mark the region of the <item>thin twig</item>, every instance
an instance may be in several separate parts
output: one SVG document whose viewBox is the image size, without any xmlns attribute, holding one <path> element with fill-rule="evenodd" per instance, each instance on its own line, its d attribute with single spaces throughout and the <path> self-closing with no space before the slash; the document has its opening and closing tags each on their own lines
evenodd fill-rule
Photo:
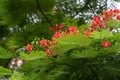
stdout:
<svg viewBox="0 0 120 80">
<path fill-rule="evenodd" d="M 53 26 L 49 19 L 48 18 L 44 13 L 42 10 L 41 6 L 39 2 L 39 0 L 36 0 L 37 8 L 44 17 L 51 27 Z"/>
</svg>

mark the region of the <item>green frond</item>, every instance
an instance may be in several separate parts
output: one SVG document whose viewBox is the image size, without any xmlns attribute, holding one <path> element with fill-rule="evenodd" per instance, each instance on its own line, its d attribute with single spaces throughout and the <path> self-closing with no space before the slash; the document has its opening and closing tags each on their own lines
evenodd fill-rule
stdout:
<svg viewBox="0 0 120 80">
<path fill-rule="evenodd" d="M 77 50 L 72 52 L 70 56 L 70 57 L 75 58 L 91 58 L 95 57 L 99 55 L 99 52 L 97 51 L 92 47 L 89 48 L 81 51 L 81 52 Z"/>
<path fill-rule="evenodd" d="M 5 49 L 2 47 L 0 47 L 0 58 L 3 59 L 10 58 L 14 57 L 14 54 L 13 54 L 9 51 Z"/>
<path fill-rule="evenodd" d="M 90 37 L 97 39 L 109 38 L 113 36 L 113 35 L 110 31 L 106 30 L 102 30 L 100 31 L 96 31 L 92 32 Z"/>
<path fill-rule="evenodd" d="M 51 37 L 53 34 L 53 32 L 51 31 L 49 26 L 48 23 L 38 23 L 34 24 L 30 23 L 28 24 L 27 24 L 24 26 L 26 30 L 24 33 L 28 34 L 31 33 L 32 36 L 30 36 L 30 39 L 33 35 L 33 37 L 37 37 L 44 38 L 42 37 L 49 39 L 51 39 Z M 44 29 L 43 27 L 44 25 Z M 26 33 L 26 32 L 27 32 L 28 33 Z M 29 39 L 28 38 L 28 40 L 29 40 Z"/>
<path fill-rule="evenodd" d="M 101 52 L 103 53 L 103 55 L 106 54 L 113 54 L 114 53 L 115 54 L 119 52 L 120 50 L 120 43 L 115 43 L 117 44 L 111 45 L 111 47 L 104 49 L 103 48 Z"/>
<path fill-rule="evenodd" d="M 108 62 L 106 58 L 106 62 L 102 68 L 104 69 L 102 70 L 106 70 L 104 71 L 110 74 L 108 75 L 114 78 L 111 80 L 119 80 L 120 74 L 120 63 L 119 65 L 120 61 L 120 56 L 119 58 L 120 54 L 119 53 L 119 55 L 115 55 L 111 57 L 113 58 L 114 56 L 114 59 L 110 59 L 109 60 L 110 56 L 108 58 Z"/>
<path fill-rule="evenodd" d="M 1 16 L 2 21 L 1 22 L 1 23 L 11 25 L 16 25 L 20 23 L 21 23 L 21 21 L 25 20 L 25 19 L 27 15 L 27 14 L 35 12 L 36 8 L 36 4 L 34 3 L 37 3 L 33 0 L 18 0 L 20 1 L 16 0 L 11 1 L 9 0 L 1 0 L 0 3 L 0 7 L 2 7 L 3 8 L 0 16 Z"/>
<path fill-rule="evenodd" d="M 0 77 L 2 77 L 8 75 L 12 75 L 12 71 L 9 69 L 5 68 L 1 66 L 0 67 Z"/>
<path fill-rule="evenodd" d="M 24 52 L 20 52 L 20 58 L 26 60 L 34 60 L 42 58 L 44 58 L 46 55 L 44 51 L 33 51 L 29 53 L 28 54 Z"/>
<path fill-rule="evenodd" d="M 14 72 L 12 76 L 11 76 L 9 80 L 30 80 L 22 73 L 18 72 Z"/>
<path fill-rule="evenodd" d="M 115 33 L 114 36 L 111 37 L 111 40 L 115 41 L 120 42 L 120 33 Z"/>
<path fill-rule="evenodd" d="M 111 75 L 115 76 L 119 76 L 120 78 L 120 71 L 119 67 L 115 67 L 108 66 L 104 67 L 106 70 L 107 68 L 107 70 Z"/>
<path fill-rule="evenodd" d="M 38 70 L 38 67 L 39 69 L 41 64 L 39 63 L 43 60 L 31 60 L 33 61 L 29 61 L 23 64 L 21 68 L 21 70 L 27 73 L 30 73 L 35 71 Z"/>
<path fill-rule="evenodd" d="M 108 26 L 112 28 L 120 28 L 120 22 L 114 19 L 111 19 L 113 20 L 109 20 L 107 23 L 107 27 Z"/>
<path fill-rule="evenodd" d="M 80 46 L 81 47 L 85 46 L 89 46 L 91 43 L 91 39 L 87 37 L 82 34 L 76 33 L 78 34 L 69 34 L 62 37 L 56 40 L 58 41 L 57 45 L 56 45 L 50 48 L 58 54 L 64 53 L 69 50 Z"/>
<path fill-rule="evenodd" d="M 84 24 L 78 27 L 79 30 L 82 31 L 82 29 L 85 29 L 89 27 L 90 26 L 92 25 L 89 23 L 85 23 L 87 24 Z"/>
<path fill-rule="evenodd" d="M 18 33 L 19 34 L 14 33 L 14 35 L 13 35 L 7 39 L 6 46 L 10 49 L 16 49 L 24 45 L 25 44 L 22 40 L 23 35 L 22 35 Z M 18 35 L 19 35 L 19 36 L 18 37 Z"/>
<path fill-rule="evenodd" d="M 48 72 L 47 80 L 51 80 L 49 79 L 54 80 L 65 78 L 65 74 L 66 76 L 69 72 L 68 71 L 69 69 L 70 68 L 64 65 L 59 65 L 61 66 L 58 66 L 54 68 L 51 70 L 50 70 L 49 74 Z M 60 76 L 61 76 L 61 77 L 60 78 Z"/>
<path fill-rule="evenodd" d="M 68 18 L 70 17 L 65 17 L 64 22 L 64 26 L 65 24 L 66 28 L 70 26 L 74 26 L 72 25 L 76 26 L 78 25 L 78 24 L 76 19 Z"/>
<path fill-rule="evenodd" d="M 55 68 L 54 64 L 55 66 L 54 62 L 56 61 L 52 58 L 51 59 L 49 58 L 42 58 L 44 59 L 40 59 L 29 61 L 28 61 L 22 65 L 21 69 L 20 70 L 25 73 L 25 74 L 29 79 L 30 80 L 46 80 L 47 75 L 45 74 L 47 74 L 46 71 L 51 70 L 54 66 Z"/>
<path fill-rule="evenodd" d="M 56 3 L 55 0 L 39 0 L 42 10 L 47 12 L 53 9 L 54 4 Z"/>
<path fill-rule="evenodd" d="M 38 0 L 40 4 L 40 5 L 41 6 L 37 6 L 36 0 L 11 0 L 13 1 L 7 0 L 1 0 L 0 3 L 0 16 L 2 20 L 1 19 L 0 23 L 10 25 L 10 26 L 13 25 L 17 25 L 23 21 L 27 19 L 27 15 L 29 14 L 32 15 L 30 14 L 35 14 L 39 11 L 37 10 L 38 8 L 39 7 L 43 10 L 41 11 L 43 11 L 47 12 L 52 10 L 55 3 L 55 0 Z"/>
</svg>

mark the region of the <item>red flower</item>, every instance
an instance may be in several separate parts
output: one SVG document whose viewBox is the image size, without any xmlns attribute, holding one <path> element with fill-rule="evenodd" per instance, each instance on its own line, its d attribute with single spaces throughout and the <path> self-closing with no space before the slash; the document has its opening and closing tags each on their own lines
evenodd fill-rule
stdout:
<svg viewBox="0 0 120 80">
<path fill-rule="evenodd" d="M 103 10 L 102 14 L 103 12 L 103 19 L 104 21 L 108 21 L 112 16 L 114 11 L 112 9 L 108 11 L 104 10 Z"/>
<path fill-rule="evenodd" d="M 33 45 L 29 44 L 27 44 L 25 48 L 28 52 L 32 51 Z"/>
<path fill-rule="evenodd" d="M 110 41 L 105 41 L 107 42 L 102 42 L 102 46 L 105 48 L 109 47 L 111 45 Z"/>
<path fill-rule="evenodd" d="M 93 20 L 96 21 L 100 20 L 100 16 L 97 15 L 93 17 Z"/>
<path fill-rule="evenodd" d="M 98 27 L 103 28 L 103 25 L 101 24 L 98 25 L 100 26 Z"/>
<path fill-rule="evenodd" d="M 51 52 L 49 48 L 48 48 L 44 50 L 46 51 L 45 52 L 47 56 L 49 56 Z"/>
<path fill-rule="evenodd" d="M 84 34 L 89 37 L 91 35 L 91 31 L 88 31 Z"/>
<path fill-rule="evenodd" d="M 105 17 L 107 15 L 107 11 L 105 10 L 103 10 L 102 13 Z"/>
<path fill-rule="evenodd" d="M 40 40 L 40 46 L 45 47 L 48 45 L 47 42 L 47 40 L 43 39 L 45 40 Z"/>
<path fill-rule="evenodd" d="M 77 32 L 77 28 L 73 26 L 71 26 L 66 30 L 66 34 L 70 33 L 73 32 L 71 33 L 76 33 Z"/>
<path fill-rule="evenodd" d="M 51 41 L 49 41 L 49 45 L 51 46 L 55 44 L 54 43 L 51 39 Z"/>
<path fill-rule="evenodd" d="M 116 16 L 116 19 L 119 20 L 120 20 L 120 15 Z"/>
<path fill-rule="evenodd" d="M 97 24 L 97 22 L 96 21 L 92 21 L 92 25 L 96 26 Z"/>
<path fill-rule="evenodd" d="M 52 39 L 57 38 L 59 38 L 63 35 L 59 32 L 60 31 L 56 32 L 55 33 L 52 37 Z"/>
<path fill-rule="evenodd" d="M 119 9 L 114 9 L 114 13 L 119 13 Z"/>
<path fill-rule="evenodd" d="M 60 30 L 64 28 L 64 24 L 56 24 L 56 25 L 50 28 L 50 30 L 55 31 L 56 31 Z"/>
<path fill-rule="evenodd" d="M 102 23 L 102 21 L 98 15 L 93 17 L 92 25 L 97 25 Z"/>
</svg>

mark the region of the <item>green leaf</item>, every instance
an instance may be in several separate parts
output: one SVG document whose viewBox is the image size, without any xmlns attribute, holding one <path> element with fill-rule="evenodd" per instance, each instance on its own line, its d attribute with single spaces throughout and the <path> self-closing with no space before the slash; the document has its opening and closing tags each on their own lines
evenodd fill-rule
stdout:
<svg viewBox="0 0 120 80">
<path fill-rule="evenodd" d="M 55 3 L 55 0 L 39 0 L 39 2 L 43 11 L 48 11 L 52 10 Z"/>
<path fill-rule="evenodd" d="M 113 36 L 113 35 L 110 31 L 106 30 L 102 30 L 101 33 L 102 38 L 109 38 Z"/>
<path fill-rule="evenodd" d="M 90 37 L 97 39 L 100 39 L 101 37 L 101 35 L 99 31 L 96 31 L 92 32 Z"/>
<path fill-rule="evenodd" d="M 58 39 L 57 40 L 59 44 L 64 44 L 69 45 L 69 44 L 77 46 L 89 46 L 91 42 L 91 39 L 87 37 L 82 34 L 77 33 L 75 34 L 69 34 L 62 37 Z"/>
<path fill-rule="evenodd" d="M 9 51 L 1 47 L 0 48 L 0 58 L 2 59 L 11 58 L 15 56 Z"/>
<path fill-rule="evenodd" d="M 64 53 L 70 50 L 71 49 L 75 48 L 81 46 L 79 47 L 85 46 L 89 46 L 91 43 L 91 39 L 87 37 L 82 34 L 77 33 L 75 34 L 71 34 L 65 35 L 62 37 L 57 39 L 58 42 L 59 43 L 54 46 L 50 48 L 58 54 Z"/>
<path fill-rule="evenodd" d="M 113 45 L 112 45 L 109 47 L 105 49 L 102 49 L 104 50 L 100 52 L 104 52 L 102 53 L 105 54 L 114 53 L 114 54 L 119 52 L 120 50 L 120 43 L 117 42 Z"/>
<path fill-rule="evenodd" d="M 28 78 L 26 76 L 25 77 L 23 73 L 15 72 L 14 73 L 9 80 L 28 80 Z"/>
<path fill-rule="evenodd" d="M 91 47 L 85 50 L 82 50 L 81 52 L 77 50 L 78 51 L 73 51 L 70 56 L 73 58 L 90 58 L 95 57 L 99 55 L 99 52 L 95 51 L 95 49 Z"/>
<path fill-rule="evenodd" d="M 111 40 L 120 42 L 120 33 L 115 33 L 113 37 L 111 37 Z"/>
<path fill-rule="evenodd" d="M 20 58 L 26 60 L 34 60 L 38 59 L 43 58 L 46 56 L 45 52 L 41 51 L 33 51 L 27 54 L 25 52 L 21 52 L 20 54 Z"/>
<path fill-rule="evenodd" d="M 1 66 L 0 67 L 0 77 L 7 75 L 12 75 L 12 71 L 9 69 L 5 68 Z"/>
<path fill-rule="evenodd" d="M 55 67 L 51 70 L 50 70 L 46 80 L 51 80 L 49 79 L 54 80 L 58 80 L 59 78 L 59 76 L 64 76 L 70 72 L 68 72 L 69 68 L 69 67 L 64 65 L 60 65 Z"/>
<path fill-rule="evenodd" d="M 91 33 L 91 37 L 97 39 L 109 38 L 113 36 L 113 35 L 110 31 L 106 30 L 101 30 L 103 31 L 95 31 Z"/>
<path fill-rule="evenodd" d="M 120 28 L 120 22 L 114 19 L 110 20 L 107 22 L 107 24 L 108 26 L 112 28 Z"/>
<path fill-rule="evenodd" d="M 31 14 L 31 11 L 33 14 L 36 10 L 36 2 L 33 0 L 11 0 L 13 1 L 7 0 L 1 0 L 0 3 L 0 7 L 2 8 L 2 12 L 0 8 L 0 10 L 1 14 L 0 14 L 2 21 L 1 19 L 0 23 L 11 25 L 16 25 L 22 22 L 22 20 L 24 20 L 25 19 L 27 14 Z"/>
</svg>

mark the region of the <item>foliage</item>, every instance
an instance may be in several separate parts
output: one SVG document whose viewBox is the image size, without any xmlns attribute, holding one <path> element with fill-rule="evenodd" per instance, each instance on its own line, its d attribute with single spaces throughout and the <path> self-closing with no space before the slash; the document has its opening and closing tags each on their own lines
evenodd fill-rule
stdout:
<svg viewBox="0 0 120 80">
<path fill-rule="evenodd" d="M 15 72 L 14 73 L 9 80 L 28 80 L 27 77 L 25 77 L 23 73 Z"/>
<path fill-rule="evenodd" d="M 109 26 L 105 24 L 111 20 L 113 19 L 111 17 L 108 21 L 104 21 L 107 19 L 105 18 L 103 19 L 98 16 L 93 17 L 92 23 L 90 26 L 86 25 L 87 27 L 82 28 L 78 28 L 74 26 L 70 26 L 66 29 L 61 29 L 65 27 L 60 28 L 61 26 L 61 24 L 52 27 L 52 30 L 56 33 L 52 36 L 52 40 L 43 39 L 41 40 L 35 40 L 34 43 L 30 44 L 28 45 L 30 46 L 26 46 L 27 53 L 21 52 L 19 57 L 27 61 L 22 65 L 22 66 L 19 71 L 25 75 L 29 80 L 67 80 L 65 79 L 72 80 L 87 80 L 85 79 L 94 80 L 107 80 L 105 79 L 114 80 L 119 80 L 120 74 L 119 64 L 120 60 L 120 52 L 119 54 L 120 48 L 120 41 L 118 40 L 120 36 L 119 37 L 119 32 L 113 33 L 112 34 L 111 26 L 107 27 Z M 46 57 L 41 54 L 41 53 L 45 54 L 46 52 Z M 41 50 L 42 52 L 37 51 L 37 50 Z M 104 13 L 103 16 L 107 16 Z M 102 23 L 102 26 L 98 25 Z M 116 19 L 119 23 L 119 18 L 118 20 Z M 59 28 L 60 29 L 57 29 L 55 28 Z M 116 29 L 116 27 L 113 28 Z M 114 16 L 114 11 L 113 14 Z"/>
<path fill-rule="evenodd" d="M 23 52 L 20 53 L 20 58 L 22 59 L 29 60 L 33 60 L 43 58 L 45 57 L 45 53 L 41 51 L 34 51 L 32 52 L 28 53 L 30 54 L 26 54 Z"/>
<path fill-rule="evenodd" d="M 1 59 L 12 58 L 14 57 L 14 54 L 13 54 L 9 51 L 1 47 L 0 48 L 0 57 Z"/>
<path fill-rule="evenodd" d="M 12 71 L 9 69 L 5 68 L 1 66 L 0 67 L 0 77 L 7 76 L 8 75 L 12 75 Z"/>
<path fill-rule="evenodd" d="M 90 0 L 86 0 L 83 2 L 76 3 L 76 0 L 22 0 L 18 1 L 14 0 L 13 1 L 7 0 L 1 0 L 0 3 L 0 32 L 5 33 L 5 34 L 0 36 L 1 40 L 0 44 L 9 48 L 9 49 L 13 49 L 14 47 L 14 50 L 19 49 L 17 48 L 21 47 L 30 42 L 36 37 L 40 37 L 40 38 L 44 37 L 48 39 L 52 36 L 53 33 L 49 30 L 50 27 L 56 24 L 67 22 L 67 21 L 65 20 L 69 18 L 68 23 L 71 19 L 72 21 L 70 22 L 74 22 L 73 21 L 70 16 L 68 17 L 69 14 L 77 13 L 73 15 L 76 16 L 80 13 L 80 18 L 76 20 L 76 24 L 70 24 L 76 26 L 83 24 L 85 24 L 85 20 L 84 17 L 90 19 L 91 16 L 87 17 L 86 13 L 89 11 L 94 11 L 97 6 L 102 6 L 102 7 L 98 9 L 105 9 L 105 5 L 101 5 L 96 3 L 100 2 L 101 3 L 104 1 Z M 61 10 L 62 7 L 65 6 L 65 10 Z M 101 10 L 97 12 L 100 13 L 101 11 Z M 85 4 L 82 3 L 86 2 L 85 3 Z M 46 15 L 47 19 L 45 17 Z M 67 27 L 69 26 L 67 25 L 66 25 Z M 2 39 L 6 38 L 5 39 L 5 40 Z M 92 13 L 94 12 L 89 12 Z M 42 14 L 43 13 L 44 13 L 44 15 Z M 89 6 L 90 5 L 92 6 Z M 71 11 L 68 11 L 69 10 Z M 41 12 L 42 11 L 42 13 Z"/>
<path fill-rule="evenodd" d="M 6 48 L 0 47 L 0 77 L 7 78 L 11 80 L 89 80 L 108 80 L 106 79 L 113 80 L 119 80 L 120 76 L 119 61 L 120 63 L 120 34 L 118 30 L 119 29 L 120 15 L 119 17 L 120 10 L 114 9 L 116 10 L 103 11 L 103 14 L 99 13 L 106 8 L 104 1 L 98 0 L 85 0 L 82 2 L 76 3 L 76 0 L 12 0 L 14 1 L 6 0 L 0 0 L 0 32 L 7 32 L 4 34 L 0 34 L 1 40 L 1 44 Z M 93 17 L 90 15 L 95 15 L 90 23 L 84 23 Z M 102 17 L 96 15 L 96 13 L 101 14 Z M 104 5 L 101 5 L 103 1 Z M 29 43 L 29 46 L 25 45 Z M 10 61 L 12 63 L 9 65 Z M 116 33 L 113 31 L 116 30 Z M 11 68 L 11 70 L 9 69 L 7 68 Z M 5 49 L 8 48 L 9 50 Z M 11 67 L 12 64 L 12 68 Z"/>
</svg>

